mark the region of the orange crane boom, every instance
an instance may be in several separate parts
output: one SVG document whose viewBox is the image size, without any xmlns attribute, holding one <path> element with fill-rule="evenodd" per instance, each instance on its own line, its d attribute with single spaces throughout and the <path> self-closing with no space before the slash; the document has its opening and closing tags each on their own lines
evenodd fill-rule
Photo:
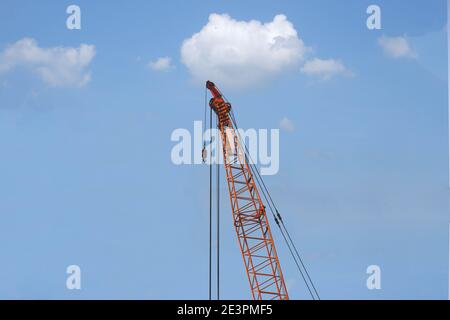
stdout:
<svg viewBox="0 0 450 320">
<path fill-rule="evenodd" d="M 230 116 L 231 104 L 227 102 L 213 82 L 207 80 L 206 87 L 213 94 L 209 104 L 217 116 L 218 128 L 220 132 L 223 148 L 223 155 L 234 225 L 242 255 L 252 294 L 253 300 L 285 300 L 289 298 L 264 205 L 259 194 L 252 172 L 247 161 L 243 147 L 238 138 L 237 131 Z"/>
</svg>

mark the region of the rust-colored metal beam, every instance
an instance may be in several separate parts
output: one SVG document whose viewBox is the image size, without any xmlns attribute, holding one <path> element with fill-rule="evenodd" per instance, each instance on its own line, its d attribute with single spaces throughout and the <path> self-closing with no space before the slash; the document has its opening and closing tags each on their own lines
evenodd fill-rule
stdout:
<svg viewBox="0 0 450 320">
<path fill-rule="evenodd" d="M 246 159 L 243 147 L 240 142 L 230 117 L 231 105 L 223 97 L 220 91 L 213 82 L 207 81 L 206 86 L 210 91 L 212 95 L 210 106 L 216 114 L 218 119 L 218 127 L 223 145 L 223 155 L 234 224 L 252 294 L 253 300 L 285 300 L 289 298 L 265 209 L 249 166 Z"/>
</svg>

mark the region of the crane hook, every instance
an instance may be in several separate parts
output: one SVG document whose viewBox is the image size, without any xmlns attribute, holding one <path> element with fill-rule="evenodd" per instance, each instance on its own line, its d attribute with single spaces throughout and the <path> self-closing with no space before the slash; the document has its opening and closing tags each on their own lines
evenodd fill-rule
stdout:
<svg viewBox="0 0 450 320">
<path fill-rule="evenodd" d="M 206 159 L 207 155 L 205 144 L 203 144 L 202 153 L 202 162 L 205 163 L 206 163 Z"/>
</svg>

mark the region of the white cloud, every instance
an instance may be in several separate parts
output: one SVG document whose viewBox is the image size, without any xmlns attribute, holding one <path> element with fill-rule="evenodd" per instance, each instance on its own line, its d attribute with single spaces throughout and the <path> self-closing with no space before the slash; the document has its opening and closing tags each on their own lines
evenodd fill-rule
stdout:
<svg viewBox="0 0 450 320">
<path fill-rule="evenodd" d="M 171 64 L 171 58 L 169 57 L 161 57 L 154 61 L 151 61 L 148 65 L 152 70 L 157 71 L 161 71 L 165 72 L 169 71 L 175 67 Z"/>
<path fill-rule="evenodd" d="M 400 58 L 404 57 L 409 58 L 417 58 L 417 55 L 411 47 L 406 37 L 391 37 L 383 36 L 378 39 L 378 43 L 382 48 L 385 54 L 390 57 L 395 58 Z"/>
<path fill-rule="evenodd" d="M 319 77 L 324 80 L 328 80 L 337 75 L 351 75 L 351 72 L 344 66 L 342 62 L 337 60 L 331 59 L 324 59 L 315 58 L 305 62 L 305 63 L 301 69 L 301 72 L 307 75 Z"/>
<path fill-rule="evenodd" d="M 279 124 L 280 128 L 289 132 L 291 132 L 295 131 L 295 126 L 293 122 L 293 121 L 286 117 L 285 117 L 281 119 Z"/>
<path fill-rule="evenodd" d="M 208 22 L 200 31 L 184 41 L 181 48 L 181 58 L 195 80 L 201 82 L 208 80 L 212 80 L 222 87 L 233 88 L 244 88 L 256 85 L 287 70 L 294 70 L 304 58 L 306 53 L 310 50 L 299 37 L 292 23 L 283 15 L 278 15 L 274 17 L 273 21 L 265 23 L 256 20 L 246 21 L 238 21 L 225 14 L 210 14 Z"/>
<path fill-rule="evenodd" d="M 68 86 L 81 87 L 90 81 L 90 72 L 85 70 L 95 55 L 95 46 L 91 45 L 81 44 L 79 48 L 67 47 L 59 47 L 41 48 L 33 38 L 24 38 L 8 46 L 4 51 L 0 53 L 0 74 L 5 73 L 17 67 L 23 67 L 28 68 L 40 76 L 43 81 L 52 86 Z"/>
</svg>

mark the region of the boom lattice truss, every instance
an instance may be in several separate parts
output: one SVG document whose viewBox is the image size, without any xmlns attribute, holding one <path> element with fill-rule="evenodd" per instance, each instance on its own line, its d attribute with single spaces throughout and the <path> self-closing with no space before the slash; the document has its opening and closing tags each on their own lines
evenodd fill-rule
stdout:
<svg viewBox="0 0 450 320">
<path fill-rule="evenodd" d="M 237 131 L 230 115 L 231 106 L 212 82 L 208 81 L 206 85 L 213 97 L 210 101 L 210 106 L 216 114 L 223 147 L 223 155 L 234 225 L 241 251 L 253 298 L 257 300 L 285 300 L 289 298 L 265 209 L 259 193 L 243 146 L 240 141 Z"/>
</svg>

